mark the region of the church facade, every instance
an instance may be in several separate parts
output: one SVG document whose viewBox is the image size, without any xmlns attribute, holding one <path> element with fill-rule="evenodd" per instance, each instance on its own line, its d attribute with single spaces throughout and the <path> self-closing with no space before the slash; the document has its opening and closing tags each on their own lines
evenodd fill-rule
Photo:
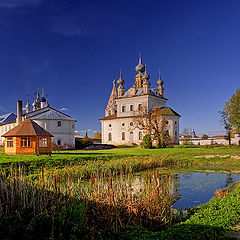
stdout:
<svg viewBox="0 0 240 240">
<path fill-rule="evenodd" d="M 102 143 L 107 144 L 124 145 L 141 144 L 143 137 L 146 133 L 146 131 L 136 125 L 135 115 L 139 113 L 139 109 L 143 107 L 148 111 L 151 112 L 155 106 L 158 106 L 161 112 L 161 117 L 167 121 L 167 130 L 174 144 L 178 144 L 179 134 L 179 123 L 180 115 L 171 108 L 166 105 L 168 99 L 164 97 L 163 81 L 160 74 L 157 82 L 158 86 L 157 88 L 150 88 L 149 76 L 146 69 L 146 66 L 142 64 L 142 59 L 140 54 L 138 64 L 135 68 L 137 73 L 135 77 L 135 82 L 132 87 L 125 91 L 124 82 L 121 71 L 120 76 L 117 82 L 118 88 L 116 85 L 116 81 L 114 81 L 112 90 L 105 112 L 105 117 L 101 119 Z"/>
<path fill-rule="evenodd" d="M 75 148 L 75 120 L 68 115 L 50 106 L 47 97 L 46 99 L 43 92 L 41 97 L 38 89 L 32 105 L 27 101 L 25 108 L 24 109 L 22 105 L 22 101 L 19 100 L 17 103 L 17 114 L 11 113 L 3 115 L 2 118 L 0 117 L 0 145 L 3 145 L 4 138 L 1 136 L 19 124 L 26 119 L 31 119 L 47 131 L 53 135 L 52 140 L 53 145 L 56 147 L 71 148 Z"/>
</svg>

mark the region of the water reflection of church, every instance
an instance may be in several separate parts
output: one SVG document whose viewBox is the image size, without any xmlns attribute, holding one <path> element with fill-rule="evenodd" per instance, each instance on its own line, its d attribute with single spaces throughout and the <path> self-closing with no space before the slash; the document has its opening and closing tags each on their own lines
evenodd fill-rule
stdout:
<svg viewBox="0 0 240 240">
<path fill-rule="evenodd" d="M 125 185 L 128 193 L 131 193 L 132 195 L 139 196 L 144 192 L 146 185 L 145 187 L 146 182 L 144 176 L 142 175 L 136 175 L 138 176 L 134 176 L 131 180 L 127 179 L 125 181 Z M 170 178 L 170 196 L 172 200 L 172 204 L 174 204 L 177 200 L 181 198 L 180 189 L 180 174 L 172 174 Z M 158 175 L 164 177 L 165 177 L 164 173 L 163 175 Z"/>
<path fill-rule="evenodd" d="M 178 199 L 182 198 L 181 197 L 180 190 L 180 174 L 173 174 L 172 176 L 171 174 L 170 190 L 170 194 L 172 198 L 174 204 Z"/>
</svg>

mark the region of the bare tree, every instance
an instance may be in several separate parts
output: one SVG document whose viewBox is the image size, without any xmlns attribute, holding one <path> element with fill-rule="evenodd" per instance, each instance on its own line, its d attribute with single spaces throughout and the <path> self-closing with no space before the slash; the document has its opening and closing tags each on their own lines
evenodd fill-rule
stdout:
<svg viewBox="0 0 240 240">
<path fill-rule="evenodd" d="M 152 138 L 157 141 L 157 143 L 160 147 L 164 147 L 171 144 L 172 140 L 169 134 L 168 127 L 168 122 L 163 116 L 161 112 L 161 107 L 157 106 L 153 107 L 153 109 L 149 111 L 147 107 L 141 106 L 140 105 L 138 110 L 134 115 L 133 120 L 134 118 L 135 128 L 138 128 L 144 131 L 145 134 L 151 134 Z"/>
</svg>

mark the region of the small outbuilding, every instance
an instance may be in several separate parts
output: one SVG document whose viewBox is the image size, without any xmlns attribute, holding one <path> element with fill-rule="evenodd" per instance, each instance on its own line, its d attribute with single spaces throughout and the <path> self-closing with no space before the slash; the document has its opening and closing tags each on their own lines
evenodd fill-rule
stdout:
<svg viewBox="0 0 240 240">
<path fill-rule="evenodd" d="M 34 154 L 38 155 L 42 154 L 46 154 L 50 155 L 52 151 L 52 143 L 51 138 L 54 136 L 48 132 L 31 119 L 26 119 L 26 120 L 22 122 L 18 125 L 3 135 L 5 138 L 4 150 L 6 154 Z"/>
</svg>

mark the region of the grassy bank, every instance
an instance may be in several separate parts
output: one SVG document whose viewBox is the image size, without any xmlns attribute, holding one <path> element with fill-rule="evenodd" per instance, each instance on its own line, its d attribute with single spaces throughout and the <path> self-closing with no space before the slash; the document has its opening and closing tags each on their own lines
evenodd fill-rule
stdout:
<svg viewBox="0 0 240 240">
<path fill-rule="evenodd" d="M 208 239 L 212 240 L 221 239 L 232 239 L 226 234 L 230 230 L 237 230 L 232 227 L 240 222 L 240 183 L 235 188 L 231 190 L 230 194 L 226 197 L 221 199 L 214 197 L 207 203 L 203 205 L 198 209 L 196 209 L 196 213 L 192 215 L 189 219 L 180 223 L 174 225 L 170 227 L 166 230 L 159 232 L 151 232 L 146 229 L 137 227 L 132 227 L 127 231 L 120 234 L 119 239 L 136 239 L 134 240 L 142 239 L 149 239 L 170 240 L 174 239 L 183 240 L 197 240 Z"/>
</svg>

